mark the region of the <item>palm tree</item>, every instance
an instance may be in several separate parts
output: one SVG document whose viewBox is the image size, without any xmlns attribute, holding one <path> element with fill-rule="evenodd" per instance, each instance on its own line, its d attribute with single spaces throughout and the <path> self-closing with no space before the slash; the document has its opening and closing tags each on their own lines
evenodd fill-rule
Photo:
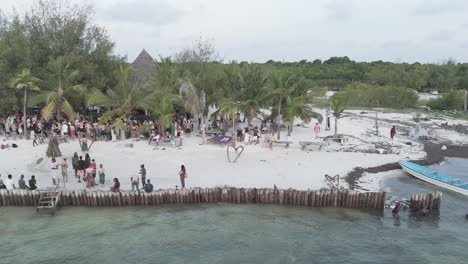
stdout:
<svg viewBox="0 0 468 264">
<path fill-rule="evenodd" d="M 276 123 L 278 127 L 278 139 L 280 139 L 280 132 L 281 128 L 280 125 L 282 110 L 282 105 L 286 98 L 290 95 L 292 87 L 298 79 L 289 71 L 284 72 L 279 72 L 272 74 L 271 81 L 271 85 L 272 91 L 271 89 L 270 95 L 273 100 L 273 103 L 277 105 L 276 113 Z"/>
<path fill-rule="evenodd" d="M 205 117 L 206 99 L 206 95 L 204 91 L 200 88 L 194 86 L 191 82 L 187 81 L 181 79 L 180 82 L 179 95 L 183 98 L 184 102 L 184 108 L 188 111 L 195 117 L 200 117 L 201 121 L 200 127 L 202 134 L 202 144 L 206 143 L 205 126 Z"/>
<path fill-rule="evenodd" d="M 236 134 L 236 124 L 237 114 L 241 108 L 241 104 L 238 102 L 230 100 L 222 100 L 219 105 L 219 109 L 220 113 L 226 114 L 228 116 L 232 119 L 232 137 L 234 138 Z"/>
<path fill-rule="evenodd" d="M 48 67 L 48 71 L 50 75 L 50 79 L 46 81 L 44 85 L 48 88 L 30 99 L 29 103 L 31 106 L 43 103 L 46 104 L 41 111 L 42 118 L 48 119 L 52 116 L 53 112 L 57 110 L 57 118 L 60 122 L 62 118 L 62 110 L 69 120 L 74 119 L 74 112 L 73 108 L 66 98 L 72 95 L 72 94 L 83 90 L 84 86 L 80 84 L 75 84 L 79 74 L 79 71 L 71 69 L 70 65 L 65 63 L 62 57 L 60 57 L 50 62 Z"/>
<path fill-rule="evenodd" d="M 297 117 L 306 123 L 309 123 L 313 117 L 314 118 L 317 119 L 320 124 L 323 119 L 322 115 L 314 111 L 304 96 L 297 96 L 292 98 L 288 97 L 285 103 L 284 110 L 283 119 L 287 122 L 288 126 L 288 136 L 291 135 L 294 123 L 294 119 Z"/>
<path fill-rule="evenodd" d="M 296 76 L 291 78 L 288 82 L 291 85 L 287 94 L 285 98 L 284 107 L 283 119 L 288 123 L 288 136 L 290 136 L 292 132 L 294 120 L 297 117 L 306 123 L 310 122 L 312 118 L 316 119 L 321 123 L 323 119 L 322 115 L 316 112 L 312 109 L 311 105 L 314 95 L 308 84 L 303 77 Z"/>
<path fill-rule="evenodd" d="M 259 109 L 264 106 L 268 95 L 267 91 L 267 87 L 268 75 L 264 73 L 262 69 L 258 66 L 252 64 L 247 66 L 241 73 L 241 95 L 239 99 L 241 105 L 240 108 L 242 112 L 246 115 L 248 122 L 248 127 L 250 127 L 253 119 L 256 115 Z"/>
<path fill-rule="evenodd" d="M 155 97 L 155 92 L 151 92 L 143 86 L 137 87 L 133 87 L 130 82 L 130 78 L 132 74 L 132 67 L 128 65 L 120 65 L 115 73 L 117 80 L 117 84 L 115 88 L 111 89 L 107 89 L 105 93 L 97 89 L 93 89 L 90 95 L 88 96 L 87 105 L 101 105 L 105 106 L 109 109 L 103 113 L 100 119 L 100 122 L 119 120 L 119 122 L 115 122 L 114 125 L 125 131 L 125 123 L 130 117 L 133 110 L 143 110 L 147 111 L 152 109 Z"/>
<path fill-rule="evenodd" d="M 39 79 L 31 75 L 31 73 L 30 69 L 22 69 L 22 70 L 17 76 L 12 79 L 10 83 L 11 87 L 15 88 L 24 92 L 23 108 L 23 129 L 25 136 L 26 139 L 29 139 L 29 133 L 27 133 L 27 120 L 26 113 L 27 101 L 27 97 L 28 91 L 38 91 L 41 89 L 35 84 L 40 81 Z"/>
<path fill-rule="evenodd" d="M 344 96 L 337 93 L 338 94 L 333 95 L 331 99 L 331 106 L 335 120 L 335 131 L 334 136 L 337 137 L 338 121 L 339 117 L 340 118 L 346 107 L 346 104 Z"/>
</svg>

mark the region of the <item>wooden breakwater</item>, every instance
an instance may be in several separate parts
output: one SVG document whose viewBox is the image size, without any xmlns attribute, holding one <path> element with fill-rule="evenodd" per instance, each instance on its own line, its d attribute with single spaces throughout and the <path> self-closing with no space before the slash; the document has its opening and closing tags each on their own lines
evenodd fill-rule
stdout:
<svg viewBox="0 0 468 264">
<path fill-rule="evenodd" d="M 166 190 L 158 190 L 150 193 L 142 192 L 123 191 L 118 193 L 102 191 L 59 191 L 59 196 L 60 206 L 116 207 L 139 206 L 154 206 L 166 204 L 189 204 L 212 203 L 227 203 L 244 204 L 248 203 L 261 204 L 268 204 L 289 205 L 309 207 L 332 207 L 378 209 L 383 209 L 385 204 L 385 192 L 360 192 L 349 190 L 329 190 L 307 191 L 291 189 L 284 190 L 276 189 L 237 188 L 230 187 L 228 188 L 198 188 L 179 190 L 172 189 Z M 37 206 L 40 196 L 40 191 L 34 191 L 16 190 L 10 191 L 0 190 L 0 206 Z"/>
<path fill-rule="evenodd" d="M 410 209 L 417 211 L 422 210 L 439 210 L 441 205 L 442 192 L 436 192 L 425 194 L 412 194 L 411 196 L 410 203 L 409 205 Z"/>
</svg>

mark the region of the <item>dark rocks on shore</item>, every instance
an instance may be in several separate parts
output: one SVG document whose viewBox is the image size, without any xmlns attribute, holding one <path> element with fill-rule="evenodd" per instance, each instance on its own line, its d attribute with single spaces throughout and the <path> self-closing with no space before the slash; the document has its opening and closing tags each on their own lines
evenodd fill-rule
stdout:
<svg viewBox="0 0 468 264">
<path fill-rule="evenodd" d="M 455 131 L 462 134 L 468 134 L 468 126 L 460 125 L 461 124 L 453 125 L 448 125 L 448 123 L 443 123 L 442 122 L 441 127 L 447 130 L 450 130 Z"/>
</svg>

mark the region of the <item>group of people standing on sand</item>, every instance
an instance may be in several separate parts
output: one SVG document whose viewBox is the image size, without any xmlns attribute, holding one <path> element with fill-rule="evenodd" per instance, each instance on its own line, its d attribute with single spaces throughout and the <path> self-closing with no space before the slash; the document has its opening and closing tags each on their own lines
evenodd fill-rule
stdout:
<svg viewBox="0 0 468 264">
<path fill-rule="evenodd" d="M 89 188 L 93 187 L 97 185 L 96 180 L 97 175 L 98 177 L 98 184 L 104 186 L 105 182 L 105 170 L 103 164 L 99 164 L 98 168 L 95 160 L 90 157 L 87 152 L 84 159 L 75 152 L 72 158 L 72 166 L 75 173 L 75 176 L 80 184 L 82 179 L 86 182 L 86 187 Z M 64 173 L 64 167 L 62 167 L 62 173 Z M 68 164 L 65 168 L 65 174 L 66 172 L 66 168 L 68 168 Z M 63 161 L 66 162 L 66 159 Z"/>
<path fill-rule="evenodd" d="M 131 184 L 132 188 L 132 191 L 138 191 L 140 190 L 139 185 L 140 179 L 141 179 L 143 190 L 146 192 L 152 192 L 154 189 L 154 187 L 150 180 L 151 179 L 146 179 L 146 169 L 144 165 L 145 164 L 141 164 L 140 167 L 139 175 L 134 175 L 130 177 Z M 181 188 L 185 188 L 185 179 L 187 178 L 187 174 L 186 169 L 184 165 L 181 165 L 181 167 L 178 173 L 180 179 L 181 187 Z M 120 188 L 120 184 L 117 178 L 115 178 L 113 183 L 118 182 Z M 111 191 L 116 192 L 116 187 L 115 189 L 114 186 L 111 189 Z"/>
<path fill-rule="evenodd" d="M 2 179 L 0 173 L 0 189 L 15 190 L 13 189 L 28 190 L 36 190 L 37 188 L 37 183 L 34 175 L 33 174 L 28 182 L 29 186 L 27 185 L 25 180 L 24 179 L 24 175 L 21 175 L 19 180 L 18 181 L 18 185 L 17 187 L 14 183 L 13 177 L 10 173 L 5 180 Z"/>
<path fill-rule="evenodd" d="M 98 185 L 105 186 L 106 176 L 103 164 L 99 164 L 98 168 L 95 160 L 90 157 L 88 153 L 86 153 L 84 159 L 75 152 L 72 158 L 72 167 L 79 184 L 83 180 L 86 184 L 86 188 L 91 188 Z M 55 158 L 51 158 L 51 176 L 53 185 L 59 187 L 63 184 L 63 188 L 65 188 L 68 181 L 68 171 L 69 165 L 66 158 L 63 158 L 59 164 Z M 132 191 L 140 191 L 140 179 L 142 184 L 142 189 L 147 192 L 152 192 L 154 188 L 150 180 L 146 178 L 146 169 L 143 163 L 141 164 L 139 174 L 130 177 Z M 185 188 L 185 180 L 187 177 L 187 173 L 184 165 L 182 165 L 178 173 L 182 189 Z M 111 192 L 120 192 L 120 181 L 115 177 L 112 182 Z M 37 188 L 34 183 L 32 188 L 36 189 Z M 32 178 L 35 184 L 35 181 L 34 175 Z M 96 183 L 96 176 L 98 179 L 98 183 Z"/>
</svg>

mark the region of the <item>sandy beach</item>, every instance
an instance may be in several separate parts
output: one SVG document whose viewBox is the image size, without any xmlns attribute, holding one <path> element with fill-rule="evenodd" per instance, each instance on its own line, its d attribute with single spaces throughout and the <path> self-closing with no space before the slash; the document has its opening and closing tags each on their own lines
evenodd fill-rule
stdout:
<svg viewBox="0 0 468 264">
<path fill-rule="evenodd" d="M 274 146 L 272 150 L 262 145 L 244 145 L 245 150 L 236 163 L 229 163 L 226 156 L 226 147 L 210 144 L 200 145 L 202 139 L 194 133 L 185 137 L 183 147 L 177 147 L 148 145 L 147 140 L 135 141 L 130 139 L 116 142 L 95 142 L 89 153 L 98 165 L 102 163 L 106 171 L 106 185 L 93 188 L 106 190 L 110 188 L 111 180 L 115 177 L 121 181 L 123 190 L 131 189 L 130 176 L 138 174 L 140 164 L 144 164 L 147 169 L 147 179 L 151 180 L 156 189 L 173 188 L 180 185 L 178 174 L 181 163 L 187 167 L 188 177 L 186 181 L 188 187 L 208 187 L 223 186 L 246 187 L 269 187 L 307 189 L 319 189 L 327 186 L 324 175 L 339 175 L 344 178 L 355 167 L 372 167 L 395 162 L 403 158 L 414 159 L 424 158 L 426 154 L 421 143 L 417 141 L 413 131 L 416 124 L 412 119 L 412 114 L 387 113 L 379 113 L 379 135 L 374 135 L 375 114 L 358 111 L 346 111 L 343 118 L 339 120 L 339 132 L 350 136 L 346 144 L 332 143 L 319 150 L 301 150 L 298 141 L 324 141 L 314 138 L 312 123 L 304 126 L 295 126 L 291 137 L 292 145 L 288 148 L 281 146 Z M 52 187 L 50 161 L 45 155 L 47 143 L 33 148 L 31 141 L 17 140 L 18 148 L 0 151 L 0 163 L 2 178 L 11 173 L 16 181 L 22 173 L 27 180 L 32 174 L 36 175 L 39 188 Z M 74 151 L 82 155 L 77 141 L 59 144 L 63 156 L 70 162 Z M 85 189 L 85 184 L 77 182 L 70 167 L 66 189 L 73 190 Z M 376 180 L 362 179 L 361 184 L 364 189 L 379 189 Z M 438 136 L 441 132 L 437 125 L 438 121 L 425 121 L 424 126 L 435 126 L 430 132 L 430 136 Z M 460 143 L 468 142 L 468 136 L 455 132 L 450 132 L 455 134 L 451 141 Z M 392 141 L 388 136 L 391 125 L 397 125 L 397 137 Z M 320 138 L 333 134 L 333 129 L 325 132 L 323 126 Z M 342 187 L 348 187 L 343 180 Z M 465 122 L 449 120 L 449 122 Z"/>
</svg>

